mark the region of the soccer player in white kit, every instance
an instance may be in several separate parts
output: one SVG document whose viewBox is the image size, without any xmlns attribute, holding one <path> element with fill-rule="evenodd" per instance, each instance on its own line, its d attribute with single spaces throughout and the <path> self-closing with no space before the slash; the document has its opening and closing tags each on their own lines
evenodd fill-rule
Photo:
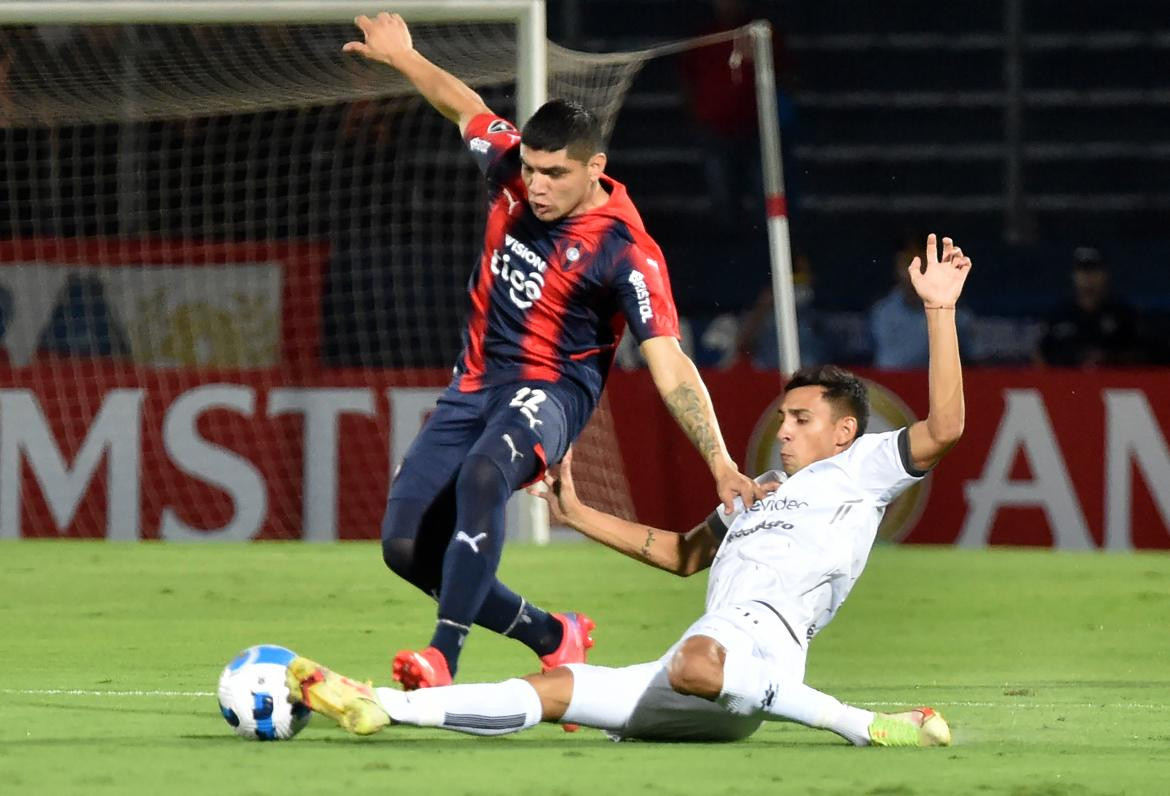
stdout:
<svg viewBox="0 0 1170 796">
<path fill-rule="evenodd" d="M 626 555 L 683 577 L 710 567 L 705 612 L 658 661 L 618 668 L 575 663 L 503 683 L 459 685 L 407 692 L 358 684 L 303 657 L 289 664 L 289 689 L 304 705 L 333 718 L 352 733 L 369 734 L 391 724 L 437 727 L 478 735 L 500 735 L 525 729 L 545 720 L 600 728 L 616 739 L 727 741 L 747 737 L 766 720 L 791 721 L 837 733 L 854 745 L 933 746 L 950 744 L 950 730 L 939 713 L 926 707 L 895 714 L 876 713 L 848 705 L 803 683 L 808 642 L 835 616 L 865 566 L 887 504 L 927 473 L 960 438 L 966 414 L 954 310 L 972 262 L 946 237 L 940 255 L 934 234 L 928 236 L 925 257 L 913 259 L 908 271 L 926 313 L 929 337 L 929 409 L 927 418 L 897 431 L 864 435 L 869 409 L 864 385 L 854 375 L 832 366 L 799 370 L 785 387 L 778 435 L 783 471 L 767 473 L 757 480 L 775 485 L 767 497 L 729 517 L 719 510 L 687 533 L 674 533 L 629 522 L 583 505 L 574 493 L 570 456 L 545 479 L 552 518 Z"/>
</svg>

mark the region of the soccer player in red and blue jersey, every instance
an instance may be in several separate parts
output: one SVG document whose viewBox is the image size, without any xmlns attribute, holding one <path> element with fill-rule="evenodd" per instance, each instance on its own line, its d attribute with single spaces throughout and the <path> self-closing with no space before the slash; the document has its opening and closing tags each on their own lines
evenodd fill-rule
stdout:
<svg viewBox="0 0 1170 796">
<path fill-rule="evenodd" d="M 678 341 L 678 322 L 662 252 L 647 232 L 623 185 L 604 174 L 601 127 L 596 117 L 576 103 L 556 99 L 542 106 L 521 130 L 491 111 L 475 91 L 416 52 L 402 17 L 385 13 L 354 20 L 365 38 L 342 49 L 396 68 L 437 111 L 456 124 L 486 180 L 489 204 L 482 254 L 470 277 L 471 314 L 453 381 L 409 450 L 391 488 L 381 533 L 386 566 L 438 600 L 438 623 L 429 646 L 420 651 L 405 650 L 394 656 L 393 675 L 407 690 L 451 683 L 461 648 L 473 623 L 521 641 L 539 655 L 545 669 L 584 659 L 593 622 L 579 613 L 550 614 L 526 602 L 495 578 L 505 534 L 505 503 L 513 491 L 540 478 L 546 467 L 559 461 L 583 428 L 600 397 L 618 343 L 627 325 L 639 343 L 662 399 L 708 463 L 727 512 L 737 496 L 749 505 L 764 494 L 761 486 L 740 473 L 726 450 L 706 388 Z"/>
</svg>

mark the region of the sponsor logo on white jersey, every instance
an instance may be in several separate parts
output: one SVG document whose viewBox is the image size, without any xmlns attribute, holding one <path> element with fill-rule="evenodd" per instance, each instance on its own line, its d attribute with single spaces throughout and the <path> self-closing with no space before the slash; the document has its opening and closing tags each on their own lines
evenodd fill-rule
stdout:
<svg viewBox="0 0 1170 796">
<path fill-rule="evenodd" d="M 795 524 L 780 519 L 766 520 L 747 527 L 743 527 L 726 535 L 729 542 L 737 539 L 744 538 L 762 530 L 770 530 L 779 528 L 783 531 L 793 530 Z"/>
<path fill-rule="evenodd" d="M 844 501 L 838 506 L 832 518 L 829 522 L 830 525 L 845 519 L 850 512 L 854 505 L 862 503 L 862 499 L 854 499 Z"/>
<path fill-rule="evenodd" d="M 492 273 L 500 278 L 499 284 L 507 289 L 509 298 L 517 308 L 525 310 L 529 308 L 541 297 L 544 284 L 543 274 L 547 269 L 547 263 L 527 245 L 507 233 L 505 239 L 506 253 L 494 249 L 490 265 Z M 521 269 L 522 262 L 536 270 L 526 271 Z"/>
<path fill-rule="evenodd" d="M 640 319 L 644 323 L 653 317 L 653 313 L 650 300 L 650 294 L 647 288 L 644 276 L 638 270 L 632 270 L 629 277 L 629 282 L 634 285 L 637 299 Z"/>
<path fill-rule="evenodd" d="M 784 497 L 766 497 L 755 502 L 749 509 L 750 512 L 756 512 L 770 510 L 796 510 L 808 507 L 808 502 L 791 497 L 786 496 Z"/>
</svg>

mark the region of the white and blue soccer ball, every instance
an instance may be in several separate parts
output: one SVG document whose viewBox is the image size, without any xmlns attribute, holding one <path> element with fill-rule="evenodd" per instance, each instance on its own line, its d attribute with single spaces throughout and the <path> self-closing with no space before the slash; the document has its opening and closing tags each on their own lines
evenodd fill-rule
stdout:
<svg viewBox="0 0 1170 796">
<path fill-rule="evenodd" d="M 265 741 L 290 739 L 306 726 L 312 712 L 301 703 L 290 704 L 286 676 L 287 666 L 296 655 L 291 650 L 277 645 L 257 645 L 244 650 L 231 660 L 221 674 L 218 685 L 218 698 L 221 714 L 237 734 L 248 739 Z"/>
</svg>

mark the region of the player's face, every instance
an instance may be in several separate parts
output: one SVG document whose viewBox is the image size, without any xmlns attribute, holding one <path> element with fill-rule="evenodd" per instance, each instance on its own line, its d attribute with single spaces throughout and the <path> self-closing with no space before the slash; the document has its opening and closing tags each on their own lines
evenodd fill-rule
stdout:
<svg viewBox="0 0 1170 796">
<path fill-rule="evenodd" d="M 529 206 L 538 219 L 547 223 L 578 214 L 588 209 L 593 192 L 598 191 L 597 180 L 603 170 L 605 155 L 598 153 L 586 163 L 571 157 L 566 149 L 551 151 L 533 149 L 520 145 L 521 175 L 527 190 Z"/>
<path fill-rule="evenodd" d="M 836 417 L 833 406 L 823 398 L 823 388 L 817 385 L 796 387 L 786 393 L 780 407 L 781 423 L 777 436 L 783 469 L 790 476 L 812 463 L 831 457 L 848 447 L 854 438 L 856 430 L 856 419 L 850 416 Z"/>
</svg>

